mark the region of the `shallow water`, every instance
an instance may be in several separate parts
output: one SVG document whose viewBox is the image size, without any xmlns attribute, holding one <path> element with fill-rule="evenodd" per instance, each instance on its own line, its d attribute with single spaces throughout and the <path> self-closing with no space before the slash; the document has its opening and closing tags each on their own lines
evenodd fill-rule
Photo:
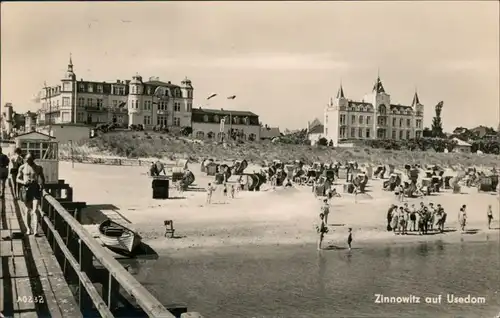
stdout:
<svg viewBox="0 0 500 318">
<path fill-rule="evenodd" d="M 474 242 L 449 244 L 437 242 L 385 247 L 365 247 L 348 251 L 344 249 L 329 250 L 318 253 L 313 246 L 277 246 L 216 249 L 212 252 L 191 250 L 187 253 L 181 252 L 173 257 L 162 256 L 157 260 L 135 265 L 136 277 L 163 303 L 186 303 L 190 311 L 198 311 L 206 317 L 289 317 L 293 318 L 304 317 L 387 317 L 493 317 L 500 312 L 500 244 L 496 242 Z M 413 296 L 420 297 L 420 303 L 406 304 L 377 304 L 375 293 L 387 296 Z M 447 304 L 447 295 L 486 297 L 486 304 Z M 425 304 L 425 297 L 442 295 L 441 304 Z"/>
</svg>

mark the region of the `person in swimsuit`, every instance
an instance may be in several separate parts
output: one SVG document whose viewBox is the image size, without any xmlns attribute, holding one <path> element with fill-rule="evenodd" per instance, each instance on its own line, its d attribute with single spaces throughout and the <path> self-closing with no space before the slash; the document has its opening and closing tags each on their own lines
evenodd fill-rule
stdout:
<svg viewBox="0 0 500 318">
<path fill-rule="evenodd" d="M 416 224 L 417 216 L 416 209 L 414 204 L 412 204 L 410 212 L 410 218 L 409 216 L 410 222 L 410 231 L 414 231 L 413 232 L 417 230 Z"/>
<path fill-rule="evenodd" d="M 330 206 L 327 199 L 324 199 L 323 202 L 323 204 L 321 208 L 321 214 L 325 215 L 324 216 L 324 220 L 325 224 L 328 224 L 328 216 L 330 212 Z"/>
<path fill-rule="evenodd" d="M 351 245 L 353 240 L 352 233 L 352 228 L 349 228 L 348 231 L 348 236 L 347 241 L 349 250 L 351 250 Z"/>
<path fill-rule="evenodd" d="M 20 166 L 24 163 L 24 160 L 22 156 L 22 152 L 20 148 L 16 148 L 13 155 L 10 160 L 11 164 L 11 166 L 10 173 L 13 187 L 14 199 L 20 198 L 19 197 L 19 190 L 20 188 L 18 183 L 17 182 L 17 177 Z"/>
<path fill-rule="evenodd" d="M 8 167 L 9 167 L 10 160 L 7 155 L 3 154 L 2 148 L 0 148 L 0 175 L 1 191 L 1 195 L 0 193 L 1 198 L 4 198 L 5 194 L 6 180 L 8 179 L 9 173 Z"/>
<path fill-rule="evenodd" d="M 323 213 L 320 213 L 319 218 L 320 216 L 320 224 L 321 225 L 317 226 L 317 231 L 320 236 L 319 237 L 318 245 L 317 249 L 320 250 L 322 249 L 322 244 L 324 237 L 325 233 L 329 232 L 326 224 L 324 220 L 324 216 Z"/>
<path fill-rule="evenodd" d="M 207 204 L 211 204 L 211 201 L 214 189 L 211 184 L 212 183 L 209 183 L 207 189 L 207 198 L 206 202 Z"/>
<path fill-rule="evenodd" d="M 460 210 L 458 217 L 459 224 L 462 232 L 465 232 L 466 220 L 467 220 L 466 209 L 466 205 L 463 205 Z"/>
<path fill-rule="evenodd" d="M 38 219 L 37 212 L 42 196 L 43 189 L 45 184 L 45 179 L 42 167 L 36 164 L 32 155 L 29 152 L 26 157 L 26 162 L 20 166 L 17 178 L 17 182 L 22 185 L 24 193 L 25 193 L 24 198 L 26 206 L 26 219 L 24 220 L 27 228 L 27 234 L 29 235 L 33 234 L 37 235 Z"/>
<path fill-rule="evenodd" d="M 493 205 L 489 205 L 487 211 L 488 227 L 488 229 L 491 229 L 491 223 L 493 219 L 492 206 Z"/>
<path fill-rule="evenodd" d="M 233 185 L 231 185 L 230 193 L 230 197 L 234 199 L 235 197 L 235 186 Z"/>
</svg>

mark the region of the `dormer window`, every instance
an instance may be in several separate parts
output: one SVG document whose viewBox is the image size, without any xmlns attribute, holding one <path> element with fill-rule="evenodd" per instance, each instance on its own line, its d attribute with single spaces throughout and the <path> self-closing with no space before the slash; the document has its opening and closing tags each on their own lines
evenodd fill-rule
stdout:
<svg viewBox="0 0 500 318">
<path fill-rule="evenodd" d="M 240 117 L 237 116 L 233 117 L 233 123 L 235 124 L 239 124 L 240 119 L 238 118 Z"/>
<path fill-rule="evenodd" d="M 220 121 L 220 119 L 218 115 L 215 115 L 214 117 L 214 121 L 217 123 L 221 122 Z"/>
<path fill-rule="evenodd" d="M 92 93 L 93 91 L 93 85 L 89 83 L 87 88 L 88 90 L 88 92 Z"/>
<path fill-rule="evenodd" d="M 148 86 L 147 89 L 147 95 L 151 95 L 152 94 L 151 87 Z"/>
<path fill-rule="evenodd" d="M 103 85 L 101 84 L 99 85 L 97 85 L 97 92 L 99 93 L 103 93 Z"/>
<path fill-rule="evenodd" d="M 208 115 L 204 115 L 203 118 L 203 120 L 204 122 L 208 122 L 209 118 Z"/>
</svg>

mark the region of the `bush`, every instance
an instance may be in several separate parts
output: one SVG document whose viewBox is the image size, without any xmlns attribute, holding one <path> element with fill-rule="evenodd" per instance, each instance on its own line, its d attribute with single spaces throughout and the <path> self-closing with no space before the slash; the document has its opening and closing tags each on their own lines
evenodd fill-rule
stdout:
<svg viewBox="0 0 500 318">
<path fill-rule="evenodd" d="M 320 146 L 328 146 L 328 140 L 325 138 L 323 137 L 319 139 L 317 144 Z"/>
</svg>

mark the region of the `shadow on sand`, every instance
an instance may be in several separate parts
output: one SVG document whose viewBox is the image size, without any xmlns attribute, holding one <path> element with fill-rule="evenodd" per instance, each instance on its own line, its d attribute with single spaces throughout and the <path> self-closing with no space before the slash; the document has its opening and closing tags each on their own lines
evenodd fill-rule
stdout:
<svg viewBox="0 0 500 318">
<path fill-rule="evenodd" d="M 322 250 L 348 250 L 348 247 L 343 246 L 329 245 L 327 246 L 322 248 Z M 351 248 L 351 250 L 356 250 L 361 248 Z"/>
</svg>

